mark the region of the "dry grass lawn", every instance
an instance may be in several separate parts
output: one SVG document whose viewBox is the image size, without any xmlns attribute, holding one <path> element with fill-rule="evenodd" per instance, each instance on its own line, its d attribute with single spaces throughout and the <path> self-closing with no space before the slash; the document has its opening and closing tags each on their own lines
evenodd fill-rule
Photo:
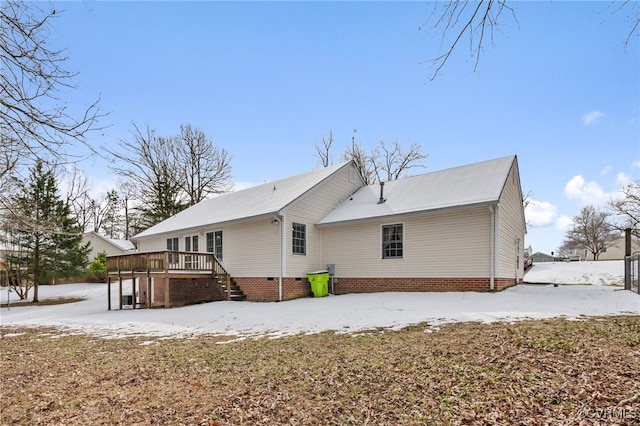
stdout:
<svg viewBox="0 0 640 426">
<path fill-rule="evenodd" d="M 626 316 L 569 321 L 563 319 L 486 324 L 469 323 L 450 325 L 434 331 L 424 324 L 397 331 L 377 330 L 355 336 L 327 333 L 272 339 L 263 338 L 232 341 L 223 337 L 207 336 L 190 339 L 162 339 L 140 338 L 107 339 L 50 329 L 0 329 L 2 358 L 0 407 L 2 424 L 47 425 L 55 424 L 254 425 L 350 425 L 497 424 L 544 425 L 640 424 L 640 316 Z"/>
</svg>

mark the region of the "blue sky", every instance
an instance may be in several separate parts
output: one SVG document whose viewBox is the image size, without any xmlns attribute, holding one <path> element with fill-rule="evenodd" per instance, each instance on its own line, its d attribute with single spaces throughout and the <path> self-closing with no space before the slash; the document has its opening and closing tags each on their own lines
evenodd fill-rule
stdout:
<svg viewBox="0 0 640 426">
<path fill-rule="evenodd" d="M 59 13 L 50 40 L 52 46 L 67 49 L 67 68 L 78 72 L 76 90 L 64 95 L 71 111 L 85 107 L 100 95 L 102 109 L 111 113 L 100 123 L 109 127 L 89 137 L 90 145 L 115 147 L 119 140 L 130 137 L 132 122 L 154 128 L 162 135 L 177 135 L 181 123 L 197 126 L 232 156 L 233 176 L 237 189 L 311 170 L 318 166 L 314 148 L 332 129 L 335 140 L 333 158 L 337 163 L 353 137 L 366 148 L 398 139 L 405 147 L 417 141 L 427 156 L 425 172 L 516 154 L 519 162 L 523 192 L 532 194 L 533 203 L 527 213 L 529 225 L 526 241 L 535 251 L 552 252 L 561 244 L 567 222 L 584 204 L 604 205 L 624 183 L 640 180 L 640 55 L 637 35 L 625 48 L 624 43 L 631 25 L 623 13 L 613 14 L 611 2 L 512 2 L 518 22 L 505 13 L 501 27 L 485 45 L 477 71 L 464 43 L 433 82 L 429 60 L 440 53 L 440 36 L 424 30 L 435 4 L 427 2 L 101 2 L 87 1 L 52 3 Z M 99 157 L 80 164 L 97 190 L 114 188 L 117 179 Z"/>
</svg>

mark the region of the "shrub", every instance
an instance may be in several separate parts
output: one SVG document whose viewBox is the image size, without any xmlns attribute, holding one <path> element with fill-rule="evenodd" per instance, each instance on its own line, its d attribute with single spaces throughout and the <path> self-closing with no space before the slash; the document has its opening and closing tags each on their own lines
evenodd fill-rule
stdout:
<svg viewBox="0 0 640 426">
<path fill-rule="evenodd" d="M 107 277 L 106 260 L 106 252 L 101 252 L 92 262 L 88 268 L 88 272 L 94 276 L 97 280 L 101 282 L 105 282 Z"/>
</svg>

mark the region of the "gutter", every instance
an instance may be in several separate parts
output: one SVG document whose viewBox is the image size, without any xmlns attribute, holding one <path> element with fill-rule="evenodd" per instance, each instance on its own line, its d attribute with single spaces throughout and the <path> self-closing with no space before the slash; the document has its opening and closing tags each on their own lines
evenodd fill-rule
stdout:
<svg viewBox="0 0 640 426">
<path fill-rule="evenodd" d="M 284 261 L 284 228 L 284 215 L 280 214 L 274 214 L 273 219 L 279 223 L 279 262 L 278 285 L 278 290 L 279 294 L 278 297 L 278 301 L 283 301 L 283 283 Z"/>
</svg>

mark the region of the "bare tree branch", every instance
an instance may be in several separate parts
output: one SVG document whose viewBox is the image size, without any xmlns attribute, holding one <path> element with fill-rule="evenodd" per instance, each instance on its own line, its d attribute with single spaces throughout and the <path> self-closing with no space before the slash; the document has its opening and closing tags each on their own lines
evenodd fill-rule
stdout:
<svg viewBox="0 0 640 426">
<path fill-rule="evenodd" d="M 325 140 L 324 136 L 322 139 L 322 147 L 317 144 L 314 145 L 316 151 L 315 155 L 318 159 L 323 167 L 327 167 L 332 164 L 330 154 L 330 150 L 334 140 L 332 130 L 329 130 L 328 136 Z"/>
<path fill-rule="evenodd" d="M 562 245 L 559 250 L 565 253 L 573 251 L 588 250 L 593 256 L 593 260 L 597 260 L 603 249 L 609 244 L 619 238 L 620 234 L 612 225 L 609 219 L 609 213 L 598 210 L 592 206 L 586 206 L 581 208 L 580 213 L 573 218 L 573 224 L 566 234 Z"/>
<path fill-rule="evenodd" d="M 212 142 L 200 129 L 193 128 L 189 124 L 181 126 L 180 135 L 174 138 L 174 154 L 176 163 L 183 165 L 178 181 L 178 185 L 188 198 L 188 205 L 193 205 L 213 194 L 218 194 L 230 191 L 232 187 L 230 157 L 225 149 L 217 147 Z"/>
<path fill-rule="evenodd" d="M 613 214 L 620 216 L 622 219 L 622 223 L 613 225 L 621 231 L 627 228 L 631 228 L 633 236 L 640 237 L 640 183 L 632 183 L 622 189 L 624 196 L 623 198 L 611 201 L 609 206 Z"/>
<path fill-rule="evenodd" d="M 440 4 L 434 6 L 434 16 L 438 16 L 435 22 L 428 31 L 439 32 L 442 38 L 442 44 L 447 46 L 444 53 L 429 61 L 433 64 L 434 70 L 429 79 L 434 80 L 440 73 L 462 40 L 467 36 L 469 43 L 470 56 L 475 58 L 474 73 L 478 67 L 486 33 L 489 32 L 492 44 L 494 39 L 494 32 L 499 26 L 499 19 L 502 13 L 506 10 L 510 12 L 517 24 L 517 20 L 514 10 L 506 4 L 506 0 L 483 0 L 477 1 L 466 0 L 462 1 L 449 1 L 441 7 L 441 12 L 435 12 Z M 453 39 L 448 42 L 449 34 L 453 34 Z"/>
<path fill-rule="evenodd" d="M 62 89 L 74 88 L 73 81 L 76 74 L 63 68 L 67 58 L 62 50 L 55 50 L 47 44 L 52 19 L 56 16 L 56 11 L 44 12 L 32 4 L 13 0 L 5 0 L 0 7 L 0 62 L 2 69 L 0 77 L 0 147 L 5 152 L 16 153 L 33 161 L 46 157 L 51 160 L 61 160 L 62 147 L 72 141 L 77 141 L 82 143 L 95 153 L 94 149 L 86 140 L 86 135 L 91 131 L 99 129 L 98 120 L 105 115 L 100 113 L 97 100 L 90 105 L 77 117 L 72 116 L 60 95 Z"/>
</svg>

